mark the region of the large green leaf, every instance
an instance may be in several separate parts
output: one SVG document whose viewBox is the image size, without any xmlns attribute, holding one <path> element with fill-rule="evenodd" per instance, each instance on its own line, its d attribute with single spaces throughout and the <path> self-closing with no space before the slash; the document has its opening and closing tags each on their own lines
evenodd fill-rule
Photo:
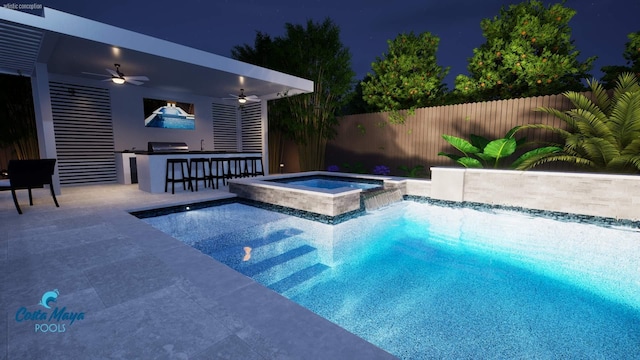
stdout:
<svg viewBox="0 0 640 360">
<path fill-rule="evenodd" d="M 499 160 L 503 158 L 507 157 L 515 152 L 516 148 L 516 140 L 512 138 L 508 139 L 504 138 L 491 141 L 484 149 L 484 154 L 489 156 L 495 159 L 495 163 L 494 166 L 497 166 Z"/>
<path fill-rule="evenodd" d="M 479 152 L 483 151 L 483 150 L 490 141 L 486 138 L 485 137 L 473 134 L 470 134 L 470 143 L 479 149 L 478 153 Z"/>
<path fill-rule="evenodd" d="M 467 156 L 470 154 L 474 154 L 480 152 L 480 149 L 474 146 L 466 140 L 461 138 L 449 135 L 443 134 L 442 136 L 447 142 Z"/>
<path fill-rule="evenodd" d="M 469 157 L 462 157 L 456 161 L 467 168 L 483 168 L 483 167 L 479 160 Z"/>
<path fill-rule="evenodd" d="M 438 155 L 441 156 L 445 156 L 455 161 L 456 161 L 462 157 L 462 156 L 454 154 L 445 153 L 443 152 L 439 152 Z"/>
</svg>

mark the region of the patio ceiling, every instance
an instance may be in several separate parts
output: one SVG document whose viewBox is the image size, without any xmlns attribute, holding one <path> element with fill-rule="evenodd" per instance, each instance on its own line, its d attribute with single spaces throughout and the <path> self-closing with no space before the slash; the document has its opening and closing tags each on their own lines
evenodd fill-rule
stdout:
<svg viewBox="0 0 640 360">
<path fill-rule="evenodd" d="M 96 82 L 97 87 L 105 84 L 102 77 L 82 73 L 107 74 L 105 68 L 114 69 L 114 63 L 121 63 L 121 71 L 126 75 L 145 75 L 151 80 L 140 86 L 180 93 L 187 93 L 218 98 L 224 98 L 238 93 L 242 87 L 247 95 L 255 95 L 267 100 L 275 98 L 281 93 L 295 94 L 313 91 L 313 82 L 300 78 L 238 61 L 94 21 L 48 8 L 44 9 L 44 17 L 38 16 L 0 7 L 0 32 L 7 35 L 0 38 L 0 72 L 30 76 L 37 62 L 47 64 L 49 73 L 77 77 Z M 126 84 L 120 86 L 137 86 Z"/>
</svg>

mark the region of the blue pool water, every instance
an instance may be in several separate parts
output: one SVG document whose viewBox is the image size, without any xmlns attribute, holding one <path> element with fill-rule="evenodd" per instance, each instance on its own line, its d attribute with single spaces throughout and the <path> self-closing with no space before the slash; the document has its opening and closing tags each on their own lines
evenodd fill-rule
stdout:
<svg viewBox="0 0 640 360">
<path fill-rule="evenodd" d="M 403 359 L 579 358 L 624 359 L 640 358 L 640 290 L 638 250 L 640 246 L 640 232 L 630 228 L 614 228 L 536 218 L 517 212 L 455 209 L 406 201 L 333 226 L 235 203 L 193 211 L 143 219 L 149 223 L 273 289 L 294 301 Z"/>
<path fill-rule="evenodd" d="M 273 180 L 273 182 L 284 183 L 291 185 L 303 186 L 318 189 L 336 189 L 340 188 L 361 189 L 370 189 L 382 187 L 382 181 L 373 182 L 361 181 L 356 181 L 356 179 L 320 176 L 315 176 L 311 177 L 289 178 Z"/>
</svg>

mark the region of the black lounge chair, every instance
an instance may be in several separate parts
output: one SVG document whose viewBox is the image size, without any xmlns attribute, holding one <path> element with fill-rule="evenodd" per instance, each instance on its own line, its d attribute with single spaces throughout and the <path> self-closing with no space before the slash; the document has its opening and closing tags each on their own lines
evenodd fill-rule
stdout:
<svg viewBox="0 0 640 360">
<path fill-rule="evenodd" d="M 56 159 L 42 159 L 38 160 L 10 160 L 8 166 L 9 185 L 0 185 L 0 190 L 11 190 L 14 203 L 19 214 L 23 214 L 17 200 L 16 190 L 26 189 L 28 190 L 30 206 L 34 205 L 33 204 L 31 188 L 41 188 L 45 185 L 49 185 L 51 194 L 57 208 L 59 206 L 54 191 L 52 177 L 55 171 L 55 167 Z"/>
</svg>

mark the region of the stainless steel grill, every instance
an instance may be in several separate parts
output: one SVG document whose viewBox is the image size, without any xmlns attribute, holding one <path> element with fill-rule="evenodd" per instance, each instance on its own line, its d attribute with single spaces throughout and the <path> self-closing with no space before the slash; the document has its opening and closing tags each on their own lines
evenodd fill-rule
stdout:
<svg viewBox="0 0 640 360">
<path fill-rule="evenodd" d="M 148 142 L 148 152 L 187 152 L 189 151 L 187 143 L 182 142 Z"/>
</svg>

